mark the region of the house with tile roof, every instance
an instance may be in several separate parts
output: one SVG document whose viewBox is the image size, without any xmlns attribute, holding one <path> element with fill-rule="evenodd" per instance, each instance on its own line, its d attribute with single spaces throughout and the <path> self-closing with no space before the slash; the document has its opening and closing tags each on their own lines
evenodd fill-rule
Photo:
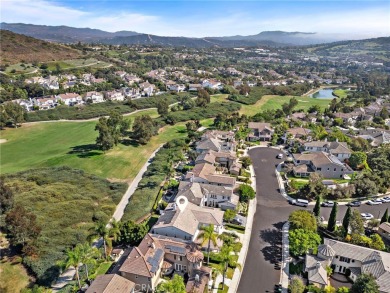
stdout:
<svg viewBox="0 0 390 293">
<path fill-rule="evenodd" d="M 347 243 L 325 238 L 324 243 L 318 247 L 317 255 L 306 255 L 305 264 L 305 270 L 308 274 L 308 282 L 323 289 L 327 284 L 326 272 L 324 268 L 329 265 L 332 268 L 334 273 L 339 273 L 347 275 L 352 281 L 356 281 L 360 274 L 371 274 L 375 279 L 379 287 L 379 293 L 390 293 L 390 253 L 376 250 Z"/>
<path fill-rule="evenodd" d="M 153 234 L 161 235 L 175 238 L 194 241 L 198 235 L 200 227 L 206 225 L 214 225 L 215 231 L 218 233 L 223 226 L 223 216 L 224 212 L 219 209 L 199 206 L 188 201 L 187 197 L 183 196 L 178 196 L 174 203 L 169 204 L 151 230 Z"/>
<path fill-rule="evenodd" d="M 312 142 L 307 142 L 303 144 L 303 147 L 305 151 L 314 152 L 325 152 L 331 154 L 335 156 L 340 160 L 343 161 L 351 156 L 352 152 L 349 148 L 346 142 L 341 142 L 333 141 L 335 142 L 321 141 L 310 141 Z"/>
<path fill-rule="evenodd" d="M 378 228 L 378 229 L 377 233 L 385 239 L 385 240 L 390 241 L 390 223 L 386 222 L 383 222 Z"/>
<path fill-rule="evenodd" d="M 258 141 L 256 140 L 263 141 L 271 141 L 274 130 L 271 125 L 270 123 L 254 122 L 249 122 L 248 125 L 249 130 L 250 128 L 250 132 L 248 135 L 248 139 L 251 141 Z"/>
<path fill-rule="evenodd" d="M 238 206 L 239 197 L 233 193 L 233 187 L 219 186 L 214 185 L 197 183 L 195 182 L 181 181 L 178 188 L 178 192 L 176 197 L 183 196 L 187 198 L 189 202 L 197 205 L 201 207 L 203 206 L 210 207 L 218 207 L 224 210 L 230 209 L 234 209 Z"/>
<path fill-rule="evenodd" d="M 88 288 L 86 293 L 121 293 L 119 292 L 134 293 L 135 291 L 135 283 L 117 274 L 107 274 L 103 275 L 98 275 L 96 278 Z"/>
<path fill-rule="evenodd" d="M 353 170 L 347 165 L 343 163 L 334 155 L 323 152 L 310 152 L 312 153 L 293 154 L 293 160 L 294 164 L 293 171 L 294 175 L 298 177 L 308 177 L 311 173 L 315 172 L 321 174 L 325 178 L 345 178 L 345 176 L 353 173 Z"/>
<path fill-rule="evenodd" d="M 211 277 L 210 270 L 202 266 L 204 257 L 203 253 L 197 249 L 195 244 L 182 240 L 155 234 L 148 233 L 137 247 L 134 247 L 119 269 L 119 272 L 121 276 L 135 283 L 138 290 L 145 292 L 152 292 L 154 291 L 162 276 L 176 273 L 183 274 L 188 273 L 190 282 L 193 278 L 193 282 L 189 284 L 189 288 L 197 287 L 201 287 L 205 288 L 208 284 Z M 199 293 L 204 291 L 194 291 Z"/>
<path fill-rule="evenodd" d="M 216 174 L 216 167 L 210 164 L 206 163 L 202 163 L 200 164 L 196 164 L 194 168 L 190 171 L 188 171 L 185 177 L 185 181 L 196 182 L 206 184 L 216 185 L 221 186 L 234 187 L 236 182 L 235 178 L 228 175 Z"/>
</svg>

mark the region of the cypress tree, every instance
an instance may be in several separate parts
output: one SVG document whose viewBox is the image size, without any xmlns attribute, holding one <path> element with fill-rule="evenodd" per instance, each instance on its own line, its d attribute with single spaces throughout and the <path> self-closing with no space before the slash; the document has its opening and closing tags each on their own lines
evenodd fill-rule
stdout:
<svg viewBox="0 0 390 293">
<path fill-rule="evenodd" d="M 337 205 L 339 204 L 335 203 L 332 209 L 328 223 L 327 230 L 331 232 L 334 232 L 336 227 L 336 223 L 337 211 L 338 210 Z"/>
<path fill-rule="evenodd" d="M 381 219 L 380 223 L 387 222 L 389 221 L 388 210 L 388 208 L 387 208 L 384 214 Z"/>
<path fill-rule="evenodd" d="M 352 214 L 351 209 L 349 206 L 348 208 L 343 219 L 342 226 L 343 224 L 344 232 L 344 237 L 347 236 L 348 232 L 349 225 L 351 216 Z"/>
<path fill-rule="evenodd" d="M 315 217 L 319 217 L 320 215 L 321 201 L 320 196 L 317 196 L 316 201 L 315 208 L 314 206 L 313 212 Z"/>
</svg>

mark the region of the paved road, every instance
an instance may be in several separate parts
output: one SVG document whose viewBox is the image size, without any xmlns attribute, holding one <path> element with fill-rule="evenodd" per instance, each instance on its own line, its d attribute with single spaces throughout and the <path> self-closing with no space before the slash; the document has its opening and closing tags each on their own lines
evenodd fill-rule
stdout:
<svg viewBox="0 0 390 293">
<path fill-rule="evenodd" d="M 247 257 L 243 272 L 237 292 L 241 293 L 264 292 L 273 292 L 274 285 L 279 283 L 280 273 L 280 268 L 276 265 L 281 259 L 281 230 L 282 225 L 287 219 L 289 214 L 294 210 L 299 208 L 288 204 L 286 200 L 280 194 L 275 172 L 275 166 L 281 161 L 275 158 L 279 151 L 272 148 L 255 148 L 248 151 L 253 162 L 257 184 L 257 207 L 253 225 L 251 238 Z M 382 216 L 387 206 L 390 210 L 390 203 L 374 206 L 363 205 L 358 209 L 362 212 L 370 212 L 377 218 L 379 213 Z M 346 210 L 346 206 L 340 206 L 337 219 L 342 220 Z M 330 214 L 331 208 L 321 208 L 321 215 L 328 219 Z M 308 207 L 309 211 L 314 207 Z"/>
</svg>

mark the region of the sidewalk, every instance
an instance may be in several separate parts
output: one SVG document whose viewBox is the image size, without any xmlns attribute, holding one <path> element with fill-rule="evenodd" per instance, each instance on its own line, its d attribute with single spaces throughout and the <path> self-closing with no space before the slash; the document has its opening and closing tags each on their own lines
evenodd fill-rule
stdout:
<svg viewBox="0 0 390 293">
<path fill-rule="evenodd" d="M 282 232 L 282 262 L 280 279 L 280 283 L 282 286 L 282 291 L 283 293 L 287 293 L 288 291 L 289 279 L 289 263 L 290 259 L 289 250 L 289 222 L 287 222 L 283 225 Z"/>
<path fill-rule="evenodd" d="M 228 292 L 233 293 L 237 292 L 237 291 L 241 276 L 245 263 L 249 247 L 249 244 L 251 236 L 253 223 L 254 215 L 256 211 L 257 202 L 256 198 L 251 200 L 248 207 L 248 214 L 245 232 L 242 243 L 243 245 L 239 255 L 238 262 L 241 266 L 241 269 L 236 268 L 234 272 L 233 278 L 230 283 Z M 253 167 L 251 164 L 250 169 L 252 185 L 253 188 L 256 192 L 256 179 Z M 244 150 L 244 155 L 246 155 L 248 151 Z"/>
</svg>

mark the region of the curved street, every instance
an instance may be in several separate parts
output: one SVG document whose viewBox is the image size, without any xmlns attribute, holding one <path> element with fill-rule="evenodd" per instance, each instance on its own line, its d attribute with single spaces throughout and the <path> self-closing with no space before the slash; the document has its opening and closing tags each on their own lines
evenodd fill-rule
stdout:
<svg viewBox="0 0 390 293">
<path fill-rule="evenodd" d="M 290 206 L 287 201 L 279 192 L 279 186 L 276 178 L 275 169 L 276 165 L 281 161 L 275 157 L 281 152 L 275 148 L 260 147 L 251 149 L 248 153 L 252 160 L 254 169 L 256 176 L 257 198 L 257 206 L 252 229 L 252 233 L 248 253 L 237 292 L 241 293 L 262 292 L 273 292 L 275 284 L 278 284 L 280 279 L 280 268 L 278 264 L 281 260 L 281 228 L 291 212 L 302 207 Z M 373 214 L 377 219 L 382 215 L 387 207 L 390 208 L 390 203 L 374 206 L 362 205 L 359 209 L 360 212 L 367 212 Z M 337 220 L 342 220 L 347 208 L 346 206 L 339 206 Z M 321 215 L 327 220 L 330 214 L 331 208 L 321 207 Z M 312 210 L 314 206 L 310 206 L 306 209 Z"/>
</svg>

